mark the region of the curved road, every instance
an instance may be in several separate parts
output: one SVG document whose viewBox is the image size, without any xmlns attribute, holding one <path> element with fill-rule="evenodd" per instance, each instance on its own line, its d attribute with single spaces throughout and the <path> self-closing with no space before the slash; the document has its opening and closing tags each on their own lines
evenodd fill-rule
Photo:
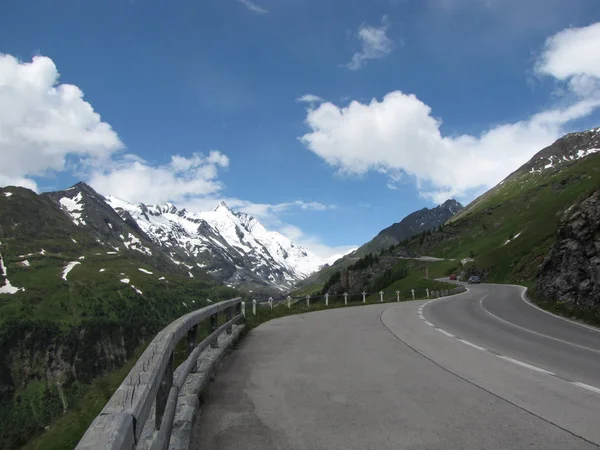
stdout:
<svg viewBox="0 0 600 450">
<path fill-rule="evenodd" d="M 519 286 L 475 285 L 465 294 L 434 300 L 347 308 L 292 316 L 268 322 L 255 329 L 225 361 L 207 396 L 195 429 L 194 449 L 600 449 L 600 333 L 552 316 L 524 302 Z"/>
</svg>

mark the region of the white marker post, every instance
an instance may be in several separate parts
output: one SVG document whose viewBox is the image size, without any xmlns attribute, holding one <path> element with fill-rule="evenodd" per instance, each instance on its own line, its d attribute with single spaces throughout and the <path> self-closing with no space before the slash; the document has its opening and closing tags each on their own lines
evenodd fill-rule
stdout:
<svg viewBox="0 0 600 450">
<path fill-rule="evenodd" d="M 362 293 L 363 299 L 363 303 L 366 303 L 366 292 L 364 292 Z"/>
<path fill-rule="evenodd" d="M 291 296 L 289 296 L 287 297 L 287 301 L 288 309 L 292 308 L 291 307 Z"/>
<path fill-rule="evenodd" d="M 273 299 L 271 296 L 269 299 L 269 305 L 272 312 L 273 309 Z"/>
<path fill-rule="evenodd" d="M 327 294 L 329 293 L 325 294 L 325 304 L 327 308 L 329 304 L 328 298 L 329 300 L 329 294 Z"/>
<path fill-rule="evenodd" d="M 400 292 L 398 289 L 396 292 L 397 298 L 397 302 L 400 302 Z"/>
<path fill-rule="evenodd" d="M 246 318 L 246 312 L 245 305 L 245 301 L 242 301 L 241 304 L 241 312 L 244 318 Z"/>
<path fill-rule="evenodd" d="M 307 303 L 307 307 L 311 308 L 310 307 L 310 295 L 307 295 L 306 298 Z"/>
<path fill-rule="evenodd" d="M 382 291 L 380 291 L 380 302 L 383 303 L 383 298 L 384 292 Z"/>
<path fill-rule="evenodd" d="M 413 288 L 411 291 L 412 295 L 412 298 L 414 301 L 415 297 L 415 291 Z"/>
<path fill-rule="evenodd" d="M 257 302 L 256 299 L 253 299 L 253 315 L 256 316 L 256 306 Z"/>
<path fill-rule="evenodd" d="M 427 288 L 426 290 L 427 298 L 431 297 L 430 296 L 429 289 Z"/>
<path fill-rule="evenodd" d="M 348 294 L 346 293 L 342 294 L 344 295 L 344 300 L 346 306 L 348 303 Z"/>
</svg>

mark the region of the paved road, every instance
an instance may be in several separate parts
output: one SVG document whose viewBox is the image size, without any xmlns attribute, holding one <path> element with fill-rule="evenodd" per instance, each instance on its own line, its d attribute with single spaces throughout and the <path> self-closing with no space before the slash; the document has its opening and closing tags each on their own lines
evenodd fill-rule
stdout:
<svg viewBox="0 0 600 450">
<path fill-rule="evenodd" d="M 504 320 L 512 320 L 512 311 L 502 299 L 513 298 L 518 289 L 482 285 L 452 299 L 440 299 L 423 307 L 425 302 L 377 305 L 333 310 L 288 317 L 269 322 L 255 329 L 225 361 L 209 392 L 195 431 L 195 449 L 561 449 L 597 449 L 600 445 L 600 394 L 573 384 L 561 378 L 520 365 L 469 345 L 448 334 L 455 334 L 483 348 L 493 348 L 503 355 L 558 372 L 568 368 L 577 380 L 599 384 L 593 370 L 573 368 L 561 362 L 559 352 L 543 360 L 525 358 L 521 353 L 511 353 L 512 344 L 504 334 L 515 335 L 514 327 L 499 330 L 497 348 L 485 339 L 495 336 L 486 331 L 491 325 L 469 327 L 459 320 L 464 314 L 455 311 L 475 309 L 484 295 L 483 305 Z M 553 331 L 549 323 L 561 330 L 560 339 L 594 350 L 595 338 L 567 323 L 557 325 L 554 318 L 536 310 L 527 312 L 534 318 L 536 332 L 543 334 Z M 427 321 L 443 329 L 445 334 L 419 317 L 420 307 Z M 550 345 L 545 342 L 534 348 L 546 348 Z M 573 351 L 574 359 L 585 357 Z M 479 320 L 477 315 L 468 324 Z"/>
</svg>

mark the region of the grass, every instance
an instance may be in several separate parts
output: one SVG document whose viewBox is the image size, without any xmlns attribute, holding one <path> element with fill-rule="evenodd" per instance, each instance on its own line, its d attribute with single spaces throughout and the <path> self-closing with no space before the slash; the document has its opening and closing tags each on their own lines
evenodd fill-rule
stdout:
<svg viewBox="0 0 600 450">
<path fill-rule="evenodd" d="M 476 260 L 475 265 L 486 273 L 486 280 L 492 282 L 515 282 L 519 283 L 535 280 L 537 268 L 555 241 L 561 218 L 565 210 L 597 188 L 600 175 L 600 155 L 593 155 L 559 171 L 549 170 L 540 173 L 523 175 L 495 189 L 443 227 L 442 232 L 434 233 L 420 245 L 418 239 L 411 240 L 410 246 L 419 253 L 433 256 L 462 259 L 474 254 Z"/>
</svg>

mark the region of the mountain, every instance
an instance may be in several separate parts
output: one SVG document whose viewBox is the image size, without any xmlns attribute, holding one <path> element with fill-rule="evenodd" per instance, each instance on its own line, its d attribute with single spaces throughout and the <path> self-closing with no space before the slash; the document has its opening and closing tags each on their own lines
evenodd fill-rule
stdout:
<svg viewBox="0 0 600 450">
<path fill-rule="evenodd" d="M 399 222 L 392 225 L 379 232 L 372 240 L 364 244 L 357 249 L 330 261 L 328 265 L 324 266 L 319 270 L 297 284 L 298 292 L 314 292 L 340 271 L 353 265 L 361 258 L 371 253 L 375 254 L 398 246 L 399 244 L 416 235 L 436 229 L 462 210 L 463 206 L 453 198 L 434 208 L 424 208 L 408 215 Z M 403 246 L 400 248 L 396 248 L 389 252 L 392 258 L 409 258 L 419 256 Z"/>
<path fill-rule="evenodd" d="M 408 246 L 417 253 L 462 260 L 475 260 L 465 266 L 469 270 L 475 270 L 490 281 L 528 283 L 535 282 L 539 267 L 555 244 L 561 224 L 561 219 L 569 208 L 590 196 L 600 185 L 600 127 L 585 131 L 568 134 L 540 151 L 496 186 L 473 201 L 439 230 L 422 239 L 412 239 Z"/>
<path fill-rule="evenodd" d="M 240 212 L 234 212 L 222 201 L 213 211 L 201 212 L 190 212 L 184 209 L 179 209 L 171 204 L 157 205 L 133 204 L 108 196 L 105 201 L 126 220 L 131 221 L 156 245 L 165 250 L 176 264 L 190 264 L 204 269 L 219 282 L 229 285 L 255 289 L 260 286 L 274 288 L 281 291 L 289 289 L 297 282 L 319 269 L 326 261 L 297 245 L 279 233 L 266 230 L 260 222 L 251 216 Z"/>
<path fill-rule="evenodd" d="M 432 230 L 437 228 L 463 209 L 462 205 L 454 199 L 451 199 L 432 209 L 425 208 L 410 214 L 400 221 L 384 229 L 370 241 L 362 246 L 355 252 L 353 256 L 363 256 L 369 253 L 374 253 L 393 246 L 422 232 Z"/>
<path fill-rule="evenodd" d="M 178 265 L 132 221 L 124 220 L 92 189 L 81 184 L 67 191 L 39 195 L 28 189 L 16 187 L 0 187 L 0 424 L 0 449 L 20 448 L 26 440 L 43 429 L 87 394 L 94 379 L 123 365 L 148 338 L 177 317 L 208 304 L 208 299 L 216 301 L 237 296 L 236 290 L 218 285 L 203 269 Z"/>
</svg>

